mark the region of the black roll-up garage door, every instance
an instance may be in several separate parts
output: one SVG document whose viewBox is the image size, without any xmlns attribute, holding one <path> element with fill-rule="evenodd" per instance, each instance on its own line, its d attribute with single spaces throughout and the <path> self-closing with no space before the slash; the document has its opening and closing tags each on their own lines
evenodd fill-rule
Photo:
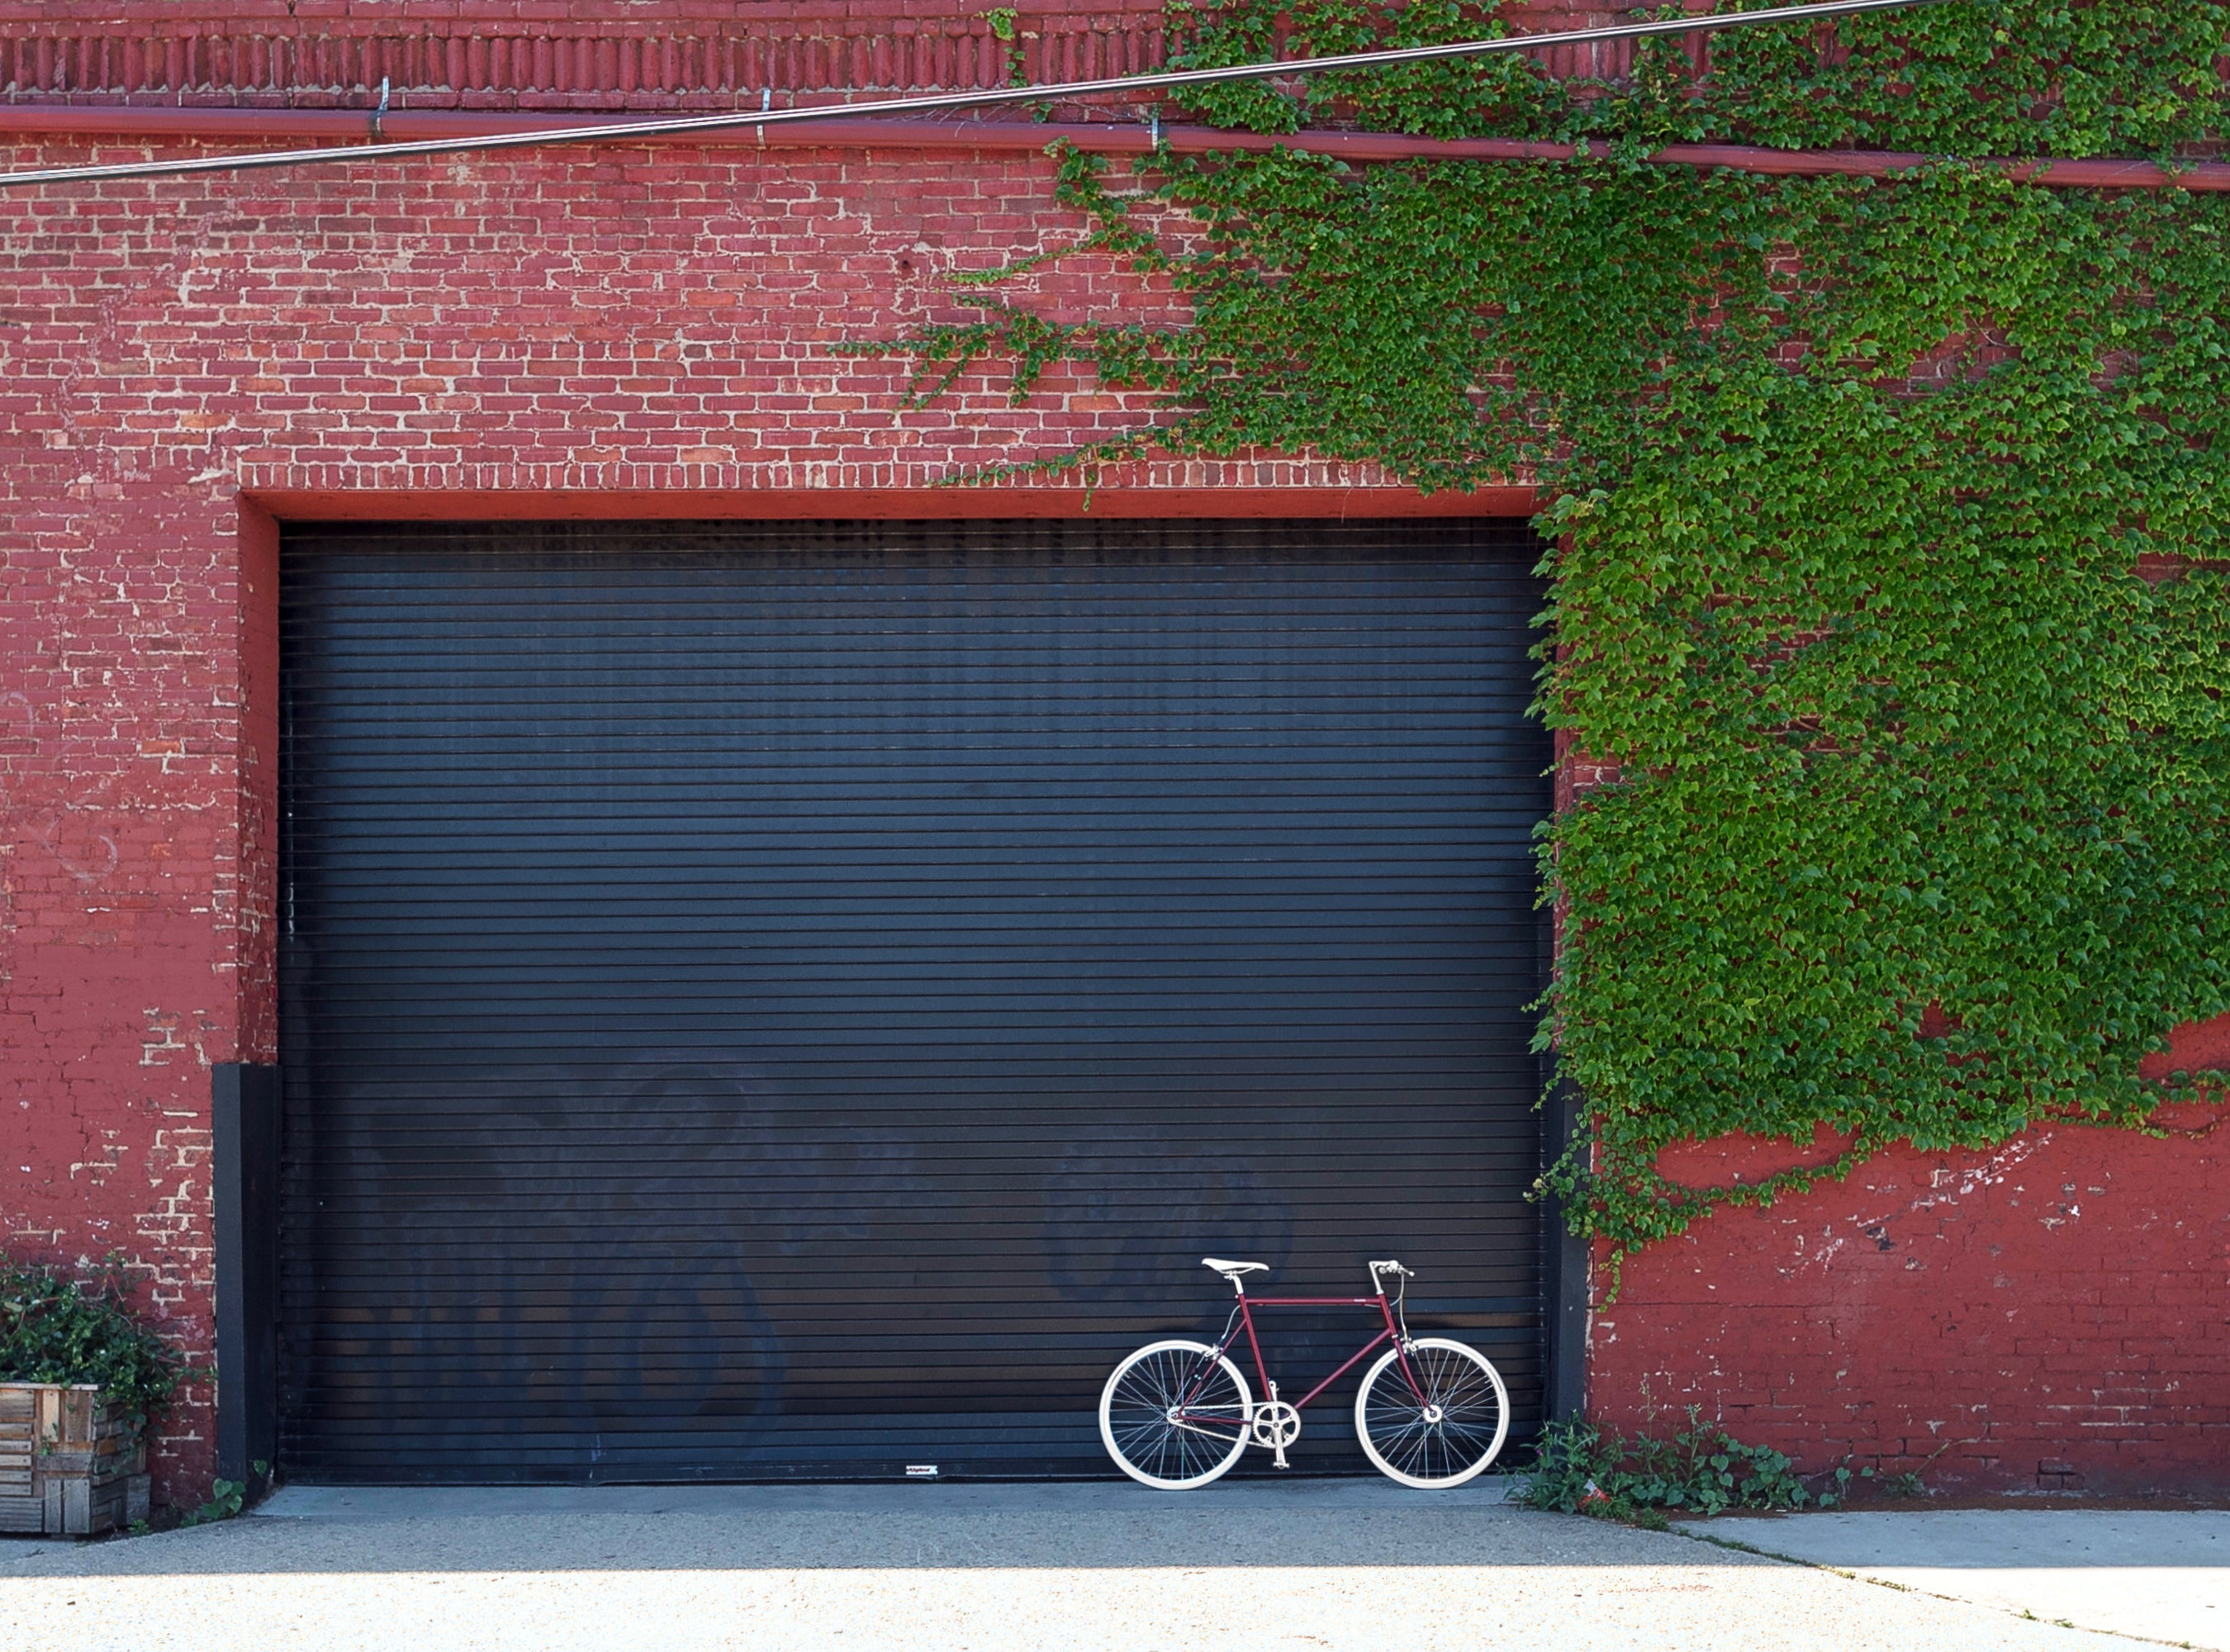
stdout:
<svg viewBox="0 0 2230 1652">
<path fill-rule="evenodd" d="M 1537 1080 L 1525 1006 L 1540 986 L 1531 830 L 1548 809 L 1545 739 L 1526 719 L 1537 541 L 1515 523 L 1183 522 L 330 527 L 289 531 L 283 571 L 283 1467 L 300 1479 L 508 1481 L 1108 1472 L 1092 1417 L 1099 1383 L 1118 1355 L 1156 1333 L 1221 1326 L 1228 1293 L 1197 1263 L 1205 1253 L 1264 1260 L 1293 1292 L 1359 1290 L 1366 1257 L 1398 1255 L 1418 1270 L 1411 1322 L 1473 1339 L 1502 1365 L 1524 1423 L 1539 1413 L 1542 1326 Z M 1363 1320 L 1299 1313 L 1272 1345 L 1290 1397 L 1362 1339 Z M 1308 1412 L 1299 1467 L 1360 1470 L 1349 1413 L 1327 1401 Z"/>
</svg>

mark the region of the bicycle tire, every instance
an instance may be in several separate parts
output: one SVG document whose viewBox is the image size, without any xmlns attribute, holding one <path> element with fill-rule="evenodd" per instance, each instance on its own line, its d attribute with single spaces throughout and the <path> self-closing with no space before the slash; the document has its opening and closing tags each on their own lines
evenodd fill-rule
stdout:
<svg viewBox="0 0 2230 1652">
<path fill-rule="evenodd" d="M 1253 1406 L 1252 1393 L 1236 1365 L 1208 1344 L 1171 1339 L 1142 1346 L 1117 1365 L 1103 1389 L 1099 1412 L 1102 1442 L 1118 1466 L 1131 1479 L 1157 1490 L 1188 1490 L 1206 1485 L 1228 1471 L 1246 1449 Z M 1178 1425 L 1167 1415 L 1210 1360 L 1216 1365 L 1186 1409 L 1219 1423 L 1228 1415 L 1233 1433 L 1228 1443 L 1205 1429 Z"/>
<path fill-rule="evenodd" d="M 1469 1345 L 1444 1338 L 1419 1338 L 1408 1344 L 1408 1364 L 1426 1397 L 1421 1401 L 1397 1365 L 1402 1351 L 1390 1349 L 1373 1365 L 1361 1384 L 1356 1404 L 1356 1428 L 1365 1455 L 1382 1474 L 1402 1484 L 1421 1489 L 1442 1489 L 1461 1485 L 1485 1471 L 1498 1454 L 1509 1431 L 1510 1405 L 1505 1385 L 1490 1361 Z"/>
</svg>

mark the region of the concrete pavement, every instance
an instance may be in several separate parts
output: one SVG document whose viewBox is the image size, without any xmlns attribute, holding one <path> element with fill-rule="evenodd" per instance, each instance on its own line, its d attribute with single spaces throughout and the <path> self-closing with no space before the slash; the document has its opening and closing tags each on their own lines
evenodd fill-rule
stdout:
<svg viewBox="0 0 2230 1652">
<path fill-rule="evenodd" d="M 2195 1648 L 2230 1649 L 2230 1511 L 2004 1510 L 1914 1511 L 1724 1518 L 1694 1526 L 1699 1533 L 1743 1542 L 1765 1552 L 1847 1571 L 1859 1578 L 2058 1622 Z"/>
<path fill-rule="evenodd" d="M 223 1643 L 337 1652 L 543 1652 L 558 1648 L 751 1649 L 1154 1652 L 1537 1645 L 1583 1649 L 1776 1648 L 1776 1652 L 1908 1652 L 1916 1646 L 2035 1652 L 2129 1652 L 2130 1641 L 2021 1620 L 1996 1607 L 1902 1592 L 1693 1540 L 1509 1507 L 1493 1483 L 1434 1496 L 1376 1481 L 1238 1481 L 1187 1494 L 1157 1494 L 1128 1484 L 484 1490 L 287 1490 L 250 1517 L 193 1530 L 93 1545 L 0 1544 L 0 1644 L 15 1652 L 168 1652 Z"/>
</svg>

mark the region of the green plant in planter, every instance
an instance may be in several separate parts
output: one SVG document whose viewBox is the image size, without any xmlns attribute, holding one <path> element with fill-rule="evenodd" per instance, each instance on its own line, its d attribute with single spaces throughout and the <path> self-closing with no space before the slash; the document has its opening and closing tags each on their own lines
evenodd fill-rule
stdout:
<svg viewBox="0 0 2230 1652">
<path fill-rule="evenodd" d="M 133 1314 L 127 1304 L 127 1281 L 121 1265 L 107 1262 L 82 1275 L 51 1264 L 11 1262 L 0 1263 L 0 1381 L 97 1385 L 113 1403 L 121 1404 L 137 1430 L 171 1397 L 184 1373 L 179 1356 Z"/>
</svg>

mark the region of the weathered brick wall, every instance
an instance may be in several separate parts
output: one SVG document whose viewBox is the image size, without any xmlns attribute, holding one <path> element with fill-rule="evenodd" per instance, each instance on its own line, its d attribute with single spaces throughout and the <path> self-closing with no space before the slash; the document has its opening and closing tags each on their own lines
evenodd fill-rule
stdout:
<svg viewBox="0 0 2230 1652">
<path fill-rule="evenodd" d="M 1847 1462 L 1890 1474 L 1914 1471 L 1943 1491 L 2230 1492 L 2230 1151 L 2229 1110 L 2191 1107 L 2164 1115 L 2166 1138 L 2077 1126 L 2041 1126 L 1993 1152 L 1921 1152 L 1899 1145 L 1866 1163 L 1851 1179 L 1759 1210 L 1723 1210 L 1677 1239 L 1627 1261 L 1619 1299 L 1597 1305 L 1589 1342 L 1590 1412 L 1623 1426 L 1669 1432 L 1693 1404 L 1744 1439 L 1773 1444 L 1814 1471 Z M 1660 1161 L 1666 1173 L 1692 1184 L 1719 1184 L 1835 1156 L 1839 1142 L 1718 1143 L 1677 1149 Z M 2230 1029 L 2219 1023 L 2179 1036 L 2176 1052 L 2192 1064 L 2230 1062 Z"/>
<path fill-rule="evenodd" d="M 801 0 L 777 7 L 714 0 L 641 0 L 622 8 L 590 0 L 254 0 L 230 5 L 120 0 L 110 6 L 58 8 L 42 0 L 0 0 L 0 98 L 56 102 L 313 108 L 366 106 L 383 78 L 400 108 L 728 108 L 762 94 L 823 100 L 860 93 L 1002 86 L 1016 72 L 1037 83 L 1118 75 L 1161 65 L 1170 46 L 1163 0 L 1097 0 L 1094 4 L 1019 8 L 1013 41 L 999 41 L 977 0 Z M 1538 32 L 1582 28 L 1624 19 L 1618 8 L 1544 0 L 1509 12 Z M 1553 48 L 1544 61 L 1559 76 L 1622 74 L 1632 61 L 1630 45 Z"/>
<path fill-rule="evenodd" d="M 6 476 L 0 703 L 0 1027 L 6 1138 L 0 1231 L 17 1254 L 126 1259 L 190 1358 L 210 1357 L 208 1120 L 210 1062 L 273 1056 L 272 595 L 267 524 L 242 490 L 844 490 L 924 487 L 964 465 L 1064 448 L 1136 420 L 1144 404 L 1061 374 L 1026 409 L 980 375 L 931 410 L 901 415 L 902 365 L 836 356 L 833 344 L 968 314 L 936 278 L 1077 235 L 1071 216 L 1047 209 L 1051 165 L 1035 156 L 643 149 L 76 188 L 0 197 L 0 473 Z M 1377 486 L 1372 472 L 1272 461 L 1135 467 L 1107 487 Z M 1100 258 L 1080 258 L 1021 284 L 1071 316 L 1115 301 L 1146 318 L 1175 314 L 1170 297 Z M 213 1465 L 209 1387 L 198 1384 L 176 1414 L 156 1458 L 167 1492 L 201 1497 Z M 87 152 L 55 144 L 6 157 L 60 164 Z"/>
<path fill-rule="evenodd" d="M 730 148 L 609 150 L 61 189 L 0 197 L 0 1236 L 18 1253 L 127 1259 L 190 1357 L 209 1358 L 208 1065 L 274 1055 L 273 610 L 269 525 L 253 496 L 383 494 L 422 514 L 464 493 L 549 489 L 661 499 L 922 487 L 963 465 L 1061 449 L 1129 425 L 1144 404 L 1057 371 L 1025 409 L 982 376 L 926 410 L 901 411 L 902 367 L 834 354 L 835 342 L 970 314 L 936 278 L 1073 236 L 1038 156 Z M 1626 1295 L 1596 1321 L 1592 1392 L 1610 1416 L 1695 1402 L 1822 1465 L 1849 1451 L 1948 1478 L 2033 1485 L 2039 1462 L 2066 1462 L 2093 1487 L 2220 1475 L 2225 1230 L 2218 1137 L 2154 1144 L 2105 1132 L 2052 1131 L 2021 1144 L 1997 1180 L 1988 1156 L 1885 1154 L 1851 1184 L 1759 1214 L 1725 1214 L 1628 1266 Z M 1165 487 L 1383 488 L 1375 473 L 1270 459 L 1136 467 L 1106 479 L 1100 509 Z M 1175 315 L 1170 294 L 1100 258 L 1068 260 L 1019 284 L 1057 314 Z M 118 83 L 19 81 L 9 95 L 233 100 L 236 86 L 148 80 L 146 64 L 53 46 L 53 62 L 124 64 Z M 207 1384 L 177 1410 L 156 1457 L 166 1492 L 183 1501 L 203 1495 L 214 1460 Z M 304 5 L 299 27 L 400 16 L 402 9 Z M 93 152 L 63 142 L 10 152 L 9 165 L 61 164 Z M 0 9 L 35 46 L 52 9 Z M 116 15 L 152 41 L 157 8 L 125 3 Z"/>
<path fill-rule="evenodd" d="M 12 1254 L 69 1261 L 122 1257 L 141 1281 L 143 1300 L 197 1365 L 209 1363 L 209 1064 L 239 1054 L 242 881 L 236 779 L 240 654 L 234 599 L 233 512 L 207 485 L 186 487 L 184 474 L 128 482 L 86 440 L 87 398 L 109 363 L 58 351 L 47 374 L 25 372 L 33 338 L 60 345 L 62 332 L 11 281 L 0 316 L 0 411 L 8 500 L 0 525 L 0 656 L 8 663 L 0 699 L 0 1239 Z M 207 1382 L 196 1382 L 157 1453 L 158 1470 L 175 1483 L 198 1484 L 211 1463 Z"/>
</svg>

